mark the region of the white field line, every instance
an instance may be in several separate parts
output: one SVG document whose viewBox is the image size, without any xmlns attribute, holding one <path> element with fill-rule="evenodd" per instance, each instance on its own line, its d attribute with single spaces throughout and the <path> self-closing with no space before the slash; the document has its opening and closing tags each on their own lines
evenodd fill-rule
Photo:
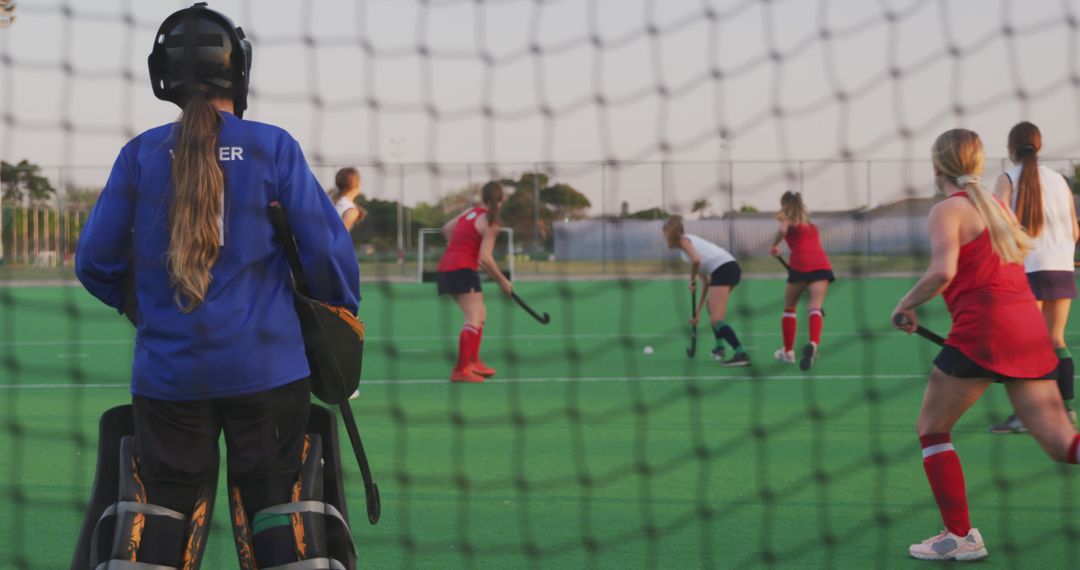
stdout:
<svg viewBox="0 0 1080 570">
<path fill-rule="evenodd" d="M 855 374 L 839 375 L 795 374 L 789 375 L 689 376 L 643 376 L 634 378 L 624 377 L 535 377 L 513 378 L 494 378 L 487 380 L 484 384 L 576 383 L 651 382 L 724 381 L 722 382 L 763 380 L 770 381 L 794 381 L 821 380 L 852 381 L 872 379 L 877 380 L 915 380 L 928 378 L 928 374 L 879 374 L 861 375 Z M 51 383 L 49 384 L 28 384 L 0 385 L 0 391 L 9 390 L 130 389 L 130 383 L 104 383 L 70 384 Z M 418 379 L 361 379 L 361 387 L 368 385 L 424 385 L 445 384 L 449 382 L 447 378 L 422 378 Z"/>
</svg>

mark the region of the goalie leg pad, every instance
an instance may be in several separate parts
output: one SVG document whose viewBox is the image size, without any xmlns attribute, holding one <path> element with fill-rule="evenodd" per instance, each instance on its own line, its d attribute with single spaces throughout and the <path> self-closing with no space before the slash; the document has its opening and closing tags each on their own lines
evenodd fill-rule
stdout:
<svg viewBox="0 0 1080 570">
<path fill-rule="evenodd" d="M 129 569 L 199 568 L 206 542 L 215 489 L 213 484 L 200 486 L 181 484 L 174 485 L 153 483 L 148 488 L 141 479 L 132 434 L 134 430 L 131 406 L 120 406 L 103 413 L 99 428 L 99 456 L 92 497 L 86 513 L 72 565 L 72 570 L 121 568 Z M 168 506 L 153 503 L 164 501 Z"/>
<path fill-rule="evenodd" d="M 241 568 L 253 568 L 291 570 L 316 569 L 354 569 L 356 565 L 356 552 L 344 507 L 344 498 L 339 459 L 337 455 L 336 427 L 332 413 L 313 404 L 303 448 L 300 472 L 293 481 L 287 482 L 289 502 L 266 506 L 261 505 L 263 501 L 253 500 L 255 494 L 268 497 L 275 493 L 254 485 L 230 485 L 230 505 Z M 258 485 L 276 484 L 270 481 L 260 481 Z M 330 443 L 329 449 L 323 446 L 325 441 Z M 253 516 L 247 513 L 255 509 Z"/>
</svg>

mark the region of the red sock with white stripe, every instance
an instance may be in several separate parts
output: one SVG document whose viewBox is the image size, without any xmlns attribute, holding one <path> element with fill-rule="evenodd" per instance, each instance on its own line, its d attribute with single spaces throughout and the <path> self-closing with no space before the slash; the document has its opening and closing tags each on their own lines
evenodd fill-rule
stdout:
<svg viewBox="0 0 1080 570">
<path fill-rule="evenodd" d="M 797 319 L 794 306 L 789 308 L 785 308 L 782 319 L 783 348 L 787 352 L 793 351 L 797 324 Z"/>
<path fill-rule="evenodd" d="M 809 335 L 810 341 L 816 345 L 820 345 L 820 340 L 823 324 L 823 312 L 819 309 L 812 309 L 808 311 L 809 319 Z"/>
<path fill-rule="evenodd" d="M 459 335 L 459 351 L 457 363 L 455 367 L 456 370 L 465 370 L 473 361 L 473 355 L 478 353 L 479 343 L 479 332 L 477 328 L 467 324 L 463 326 Z"/>
<path fill-rule="evenodd" d="M 922 447 L 924 469 L 939 508 L 946 529 L 960 537 L 966 536 L 971 528 L 963 473 L 959 459 L 951 442 L 950 434 L 927 434 L 919 437 Z"/>
<path fill-rule="evenodd" d="M 1070 446 L 1067 461 L 1069 463 L 1076 464 L 1080 464 L 1080 434 L 1076 434 Z"/>
</svg>

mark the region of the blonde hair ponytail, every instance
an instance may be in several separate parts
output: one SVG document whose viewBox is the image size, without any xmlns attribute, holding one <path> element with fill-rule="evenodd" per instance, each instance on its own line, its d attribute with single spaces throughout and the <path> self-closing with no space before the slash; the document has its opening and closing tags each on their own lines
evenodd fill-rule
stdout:
<svg viewBox="0 0 1080 570">
<path fill-rule="evenodd" d="M 776 217 L 778 220 L 792 224 L 799 225 L 810 223 L 809 213 L 803 201 L 800 193 L 786 191 L 781 198 L 781 208 Z"/>
<path fill-rule="evenodd" d="M 221 237 L 218 224 L 223 215 L 224 174 L 215 154 L 222 121 L 221 115 L 203 93 L 195 93 L 188 98 L 177 126 L 177 134 L 171 169 L 173 185 L 173 194 L 169 211 L 170 241 L 166 256 L 171 285 L 175 288 L 174 300 L 182 312 L 189 313 L 203 303 L 211 281 L 210 270 L 217 260 L 220 253 Z"/>
<path fill-rule="evenodd" d="M 953 129 L 944 133 L 937 138 L 932 149 L 933 163 L 939 173 L 964 190 L 987 227 L 995 253 L 1006 263 L 1022 263 L 1031 246 L 1031 239 L 1023 230 L 1000 202 L 982 188 L 978 177 L 983 171 L 985 160 L 985 152 L 981 141 L 975 132 L 964 129 Z"/>
</svg>

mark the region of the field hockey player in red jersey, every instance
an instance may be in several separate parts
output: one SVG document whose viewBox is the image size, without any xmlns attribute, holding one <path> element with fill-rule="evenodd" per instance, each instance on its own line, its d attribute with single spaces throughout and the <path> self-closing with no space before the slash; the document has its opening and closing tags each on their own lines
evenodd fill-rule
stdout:
<svg viewBox="0 0 1080 570">
<path fill-rule="evenodd" d="M 779 227 L 770 250 L 771 255 L 780 257 L 779 243 L 785 240 L 791 252 L 788 264 L 788 275 L 782 324 L 783 346 L 774 355 L 777 360 L 787 363 L 795 363 L 794 343 L 797 324 L 796 310 L 798 301 L 804 290 L 808 292 L 807 312 L 809 324 L 809 342 L 804 346 L 799 363 L 801 370 L 808 370 L 817 358 L 823 325 L 823 305 L 829 284 L 835 280 L 830 262 L 822 246 L 817 226 L 810 221 L 809 214 L 800 194 L 788 191 L 781 197 L 781 209 L 777 216 Z"/>
<path fill-rule="evenodd" d="M 500 270 L 493 257 L 494 244 L 501 228 L 497 217 L 505 196 L 501 185 L 490 181 L 481 188 L 482 205 L 470 208 L 448 222 L 442 229 L 449 242 L 437 268 L 437 281 L 438 293 L 451 295 L 461 308 L 465 322 L 460 334 L 458 359 L 449 379 L 453 382 L 480 382 L 495 374 L 495 370 L 483 363 L 479 355 L 486 315 L 486 311 L 478 271 L 482 267 L 508 297 L 512 291 L 512 283 Z"/>
<path fill-rule="evenodd" d="M 941 532 L 909 548 L 911 557 L 929 560 L 979 560 L 989 556 L 980 532 L 971 526 L 961 463 L 950 439 L 953 426 L 993 382 L 1002 382 L 1016 413 L 1043 449 L 1057 462 L 1080 463 L 1080 437 L 1069 420 L 1055 381 L 1058 360 L 1048 331 L 1025 275 L 1023 262 L 1031 247 L 1031 240 L 1006 207 L 978 184 L 985 160 L 982 142 L 974 132 L 958 128 L 940 135 L 933 146 L 933 161 L 937 186 L 949 197 L 933 207 L 929 215 L 931 263 L 924 275 L 900 301 L 893 313 L 899 328 L 911 334 L 919 324 L 915 309 L 941 294 L 952 319 L 952 329 L 934 363 L 917 422 L 925 471 L 946 527 Z"/>
</svg>

